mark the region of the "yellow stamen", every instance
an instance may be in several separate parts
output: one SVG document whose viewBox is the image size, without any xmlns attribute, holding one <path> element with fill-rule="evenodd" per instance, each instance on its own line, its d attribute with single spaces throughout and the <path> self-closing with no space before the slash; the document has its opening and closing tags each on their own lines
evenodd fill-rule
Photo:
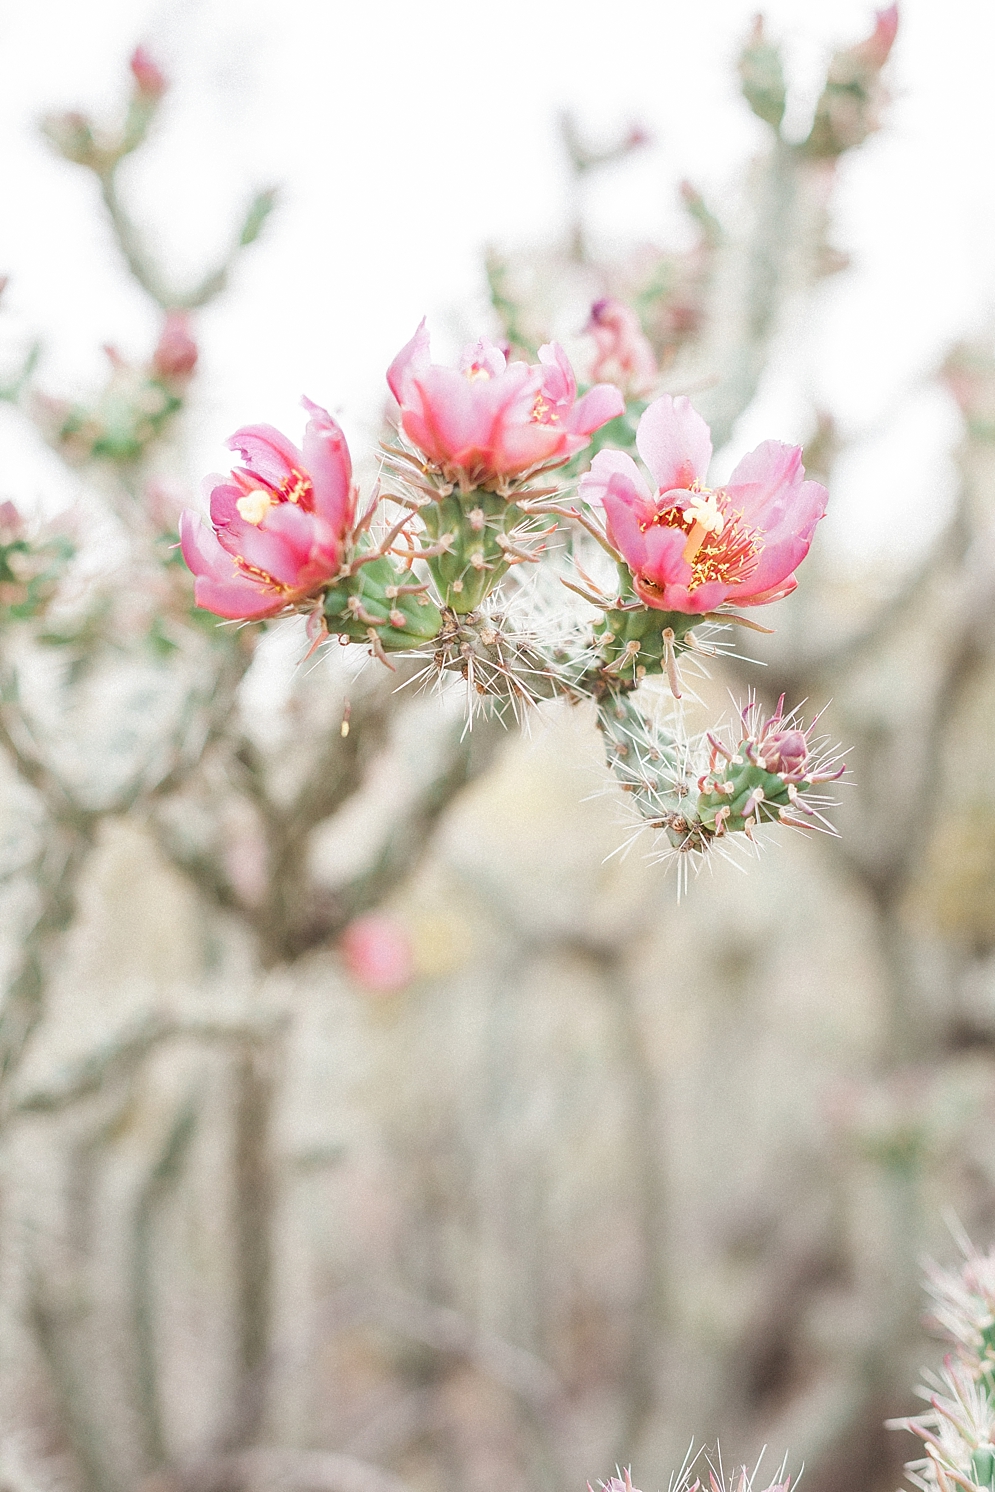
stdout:
<svg viewBox="0 0 995 1492">
<path fill-rule="evenodd" d="M 261 524 L 273 504 L 273 500 L 269 493 L 263 489 L 254 489 L 236 500 L 236 507 L 241 517 L 247 522 L 255 526 Z"/>
</svg>

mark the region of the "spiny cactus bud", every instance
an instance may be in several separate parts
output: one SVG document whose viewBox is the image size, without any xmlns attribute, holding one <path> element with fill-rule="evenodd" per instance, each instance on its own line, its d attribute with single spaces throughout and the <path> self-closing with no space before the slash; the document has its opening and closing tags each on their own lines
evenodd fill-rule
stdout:
<svg viewBox="0 0 995 1492">
<path fill-rule="evenodd" d="M 755 114 L 779 131 L 784 116 L 786 104 L 786 86 L 780 49 L 767 38 L 762 15 L 756 15 L 751 33 L 738 61 L 743 95 Z"/>
<path fill-rule="evenodd" d="M 775 712 L 765 721 L 755 700 L 750 702 L 742 712 L 742 737 L 734 750 L 711 733 L 708 738 L 712 751 L 708 770 L 699 781 L 698 811 L 704 825 L 717 835 L 738 831 L 748 833 L 761 822 L 781 821 L 797 827 L 814 827 L 812 820 L 818 818 L 825 829 L 835 832 L 804 794 L 814 785 L 839 779 L 846 767 L 813 760 L 807 732 L 802 730 L 794 716 L 783 716 L 784 695 L 780 697 Z"/>
</svg>

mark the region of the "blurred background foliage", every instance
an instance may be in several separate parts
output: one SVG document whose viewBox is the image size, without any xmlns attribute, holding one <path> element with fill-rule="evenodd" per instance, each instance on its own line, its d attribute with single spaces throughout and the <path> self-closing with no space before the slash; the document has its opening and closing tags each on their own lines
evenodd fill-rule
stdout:
<svg viewBox="0 0 995 1492">
<path fill-rule="evenodd" d="M 161 331 L 142 361 L 108 348 L 107 382 L 82 401 L 49 394 L 37 348 L 10 348 L 0 392 L 84 480 L 76 509 L 44 523 L 17 491 L 0 508 L 0 871 L 2 875 L 0 1484 L 12 1492 L 296 1487 L 361 1492 L 429 1488 L 567 1491 L 630 1461 L 640 1484 L 661 1485 L 691 1438 L 721 1440 L 726 1463 L 787 1447 L 813 1492 L 890 1489 L 910 1448 L 881 1421 L 906 1409 L 921 1355 L 917 1263 L 924 1247 L 950 1253 L 939 1218 L 950 1205 L 981 1240 L 995 1225 L 992 1045 L 995 1041 L 995 767 L 990 724 L 995 683 L 995 357 L 987 334 L 953 348 L 939 374 L 961 414 L 958 499 L 916 560 L 847 568 L 817 544 L 755 665 L 720 658 L 688 707 L 692 725 L 721 711 L 727 690 L 824 703 L 853 763 L 839 838 L 787 836 L 748 871 L 718 859 L 682 903 L 661 865 L 613 853 L 627 830 L 623 796 L 609 787 L 585 710 L 544 706 L 523 736 L 483 719 L 465 732 L 461 700 L 395 692 L 399 679 L 335 646 L 310 661 L 296 623 L 225 626 L 197 611 L 175 547 L 187 405 L 198 397 L 196 310 L 239 289 L 231 273 L 276 201 L 261 187 L 231 231 L 232 250 L 180 285 L 130 210 L 118 167 L 144 144 L 167 84 L 152 56 L 137 52 L 118 120 L 52 115 L 46 138 L 95 182 L 122 267 L 155 309 Z M 786 88 L 778 45 L 758 21 L 738 65 L 744 101 L 768 132 L 731 211 L 683 185 L 686 243 L 604 253 L 585 228 L 589 186 L 643 145 L 638 129 L 591 145 L 581 118 L 561 121 L 574 218 L 560 242 L 487 253 L 494 329 L 528 352 L 568 318 L 583 349 L 577 310 L 611 295 L 636 312 L 662 389 L 691 392 L 722 446 L 753 402 L 779 336 L 847 257 L 832 228 L 839 163 L 885 123 L 893 12 L 881 12 L 870 34 L 832 56 L 807 134 L 782 134 Z M 845 445 L 830 410 L 812 407 L 806 466 L 829 484 Z M 647 400 L 632 389 L 628 430 Z"/>
</svg>

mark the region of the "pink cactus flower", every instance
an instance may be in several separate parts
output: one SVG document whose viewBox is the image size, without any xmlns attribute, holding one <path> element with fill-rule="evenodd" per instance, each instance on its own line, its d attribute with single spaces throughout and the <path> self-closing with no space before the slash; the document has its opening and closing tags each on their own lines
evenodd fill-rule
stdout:
<svg viewBox="0 0 995 1492">
<path fill-rule="evenodd" d="M 632 458 L 617 450 L 601 450 L 580 483 L 581 496 L 594 505 L 603 505 L 608 537 L 632 572 L 635 591 L 647 607 L 695 615 L 726 605 L 757 605 L 780 599 L 796 588 L 794 570 L 808 552 L 816 523 L 824 514 L 828 494 L 821 484 L 805 480 L 800 448 L 769 440 L 741 460 L 725 487 L 712 489 L 703 484 L 713 450 L 708 426 L 685 397 L 662 396 L 648 407 L 639 423 L 636 440 L 639 452 L 655 481 L 653 493 Z"/>
<path fill-rule="evenodd" d="M 183 382 L 191 376 L 196 366 L 198 355 L 197 345 L 189 329 L 189 316 L 184 312 L 172 311 L 167 314 L 152 360 L 152 371 L 159 377 L 172 382 Z"/>
<path fill-rule="evenodd" d="M 400 407 L 401 425 L 408 438 L 444 476 L 466 488 L 502 482 L 584 448 L 593 432 L 625 410 L 619 390 L 599 383 L 578 400 L 576 380 L 566 355 L 557 343 L 540 348 L 538 366 L 509 360 L 500 348 L 485 339 L 463 350 L 458 370 L 430 362 L 429 337 L 424 320 L 409 343 L 402 349 L 388 370 L 387 381 Z"/>
<path fill-rule="evenodd" d="M 638 318 L 629 306 L 613 298 L 602 298 L 592 305 L 590 319 L 585 329 L 595 340 L 597 351 L 591 370 L 591 379 L 615 384 L 631 397 L 639 397 L 651 391 L 659 376 L 657 361 L 651 345 L 642 330 Z"/>
<path fill-rule="evenodd" d="M 255 619 L 270 616 L 316 593 L 339 573 L 355 517 L 355 494 L 351 480 L 351 460 L 343 432 L 325 410 L 306 399 L 302 400 L 310 415 L 301 451 L 275 429 L 266 425 L 248 426 L 234 433 L 227 445 L 240 453 L 245 465 L 234 470 L 229 479 L 210 479 L 210 527 L 189 509 L 181 515 L 180 533 L 183 556 L 195 577 L 196 605 L 228 619 Z"/>
<path fill-rule="evenodd" d="M 356 918 L 346 929 L 340 945 L 348 969 L 357 982 L 374 992 L 390 993 L 400 989 L 410 982 L 414 974 L 414 960 L 410 937 L 404 926 L 395 917 L 373 913 Z"/>
</svg>

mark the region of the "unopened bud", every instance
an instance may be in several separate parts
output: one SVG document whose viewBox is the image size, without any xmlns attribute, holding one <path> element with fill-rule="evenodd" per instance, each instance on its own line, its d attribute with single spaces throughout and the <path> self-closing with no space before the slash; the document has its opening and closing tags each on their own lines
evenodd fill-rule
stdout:
<svg viewBox="0 0 995 1492">
<path fill-rule="evenodd" d="M 65 113 L 49 115 L 42 121 L 42 132 L 57 151 L 66 159 L 82 165 L 93 167 L 101 161 L 101 152 L 96 140 L 91 120 L 81 112 L 71 111 Z"/>
<path fill-rule="evenodd" d="M 162 71 L 152 58 L 144 46 L 138 45 L 130 58 L 129 66 L 134 78 L 137 92 L 148 101 L 158 101 L 168 88 L 168 80 Z"/>
<path fill-rule="evenodd" d="M 784 116 L 786 103 L 786 86 L 780 49 L 767 38 L 762 15 L 755 18 L 751 33 L 740 56 L 739 70 L 743 95 L 755 114 L 779 131 Z"/>
<path fill-rule="evenodd" d="M 167 315 L 160 337 L 152 358 L 152 369 L 157 377 L 170 381 L 178 382 L 187 380 L 195 369 L 198 357 L 197 345 L 189 330 L 189 317 L 185 312 L 171 311 Z"/>
</svg>

